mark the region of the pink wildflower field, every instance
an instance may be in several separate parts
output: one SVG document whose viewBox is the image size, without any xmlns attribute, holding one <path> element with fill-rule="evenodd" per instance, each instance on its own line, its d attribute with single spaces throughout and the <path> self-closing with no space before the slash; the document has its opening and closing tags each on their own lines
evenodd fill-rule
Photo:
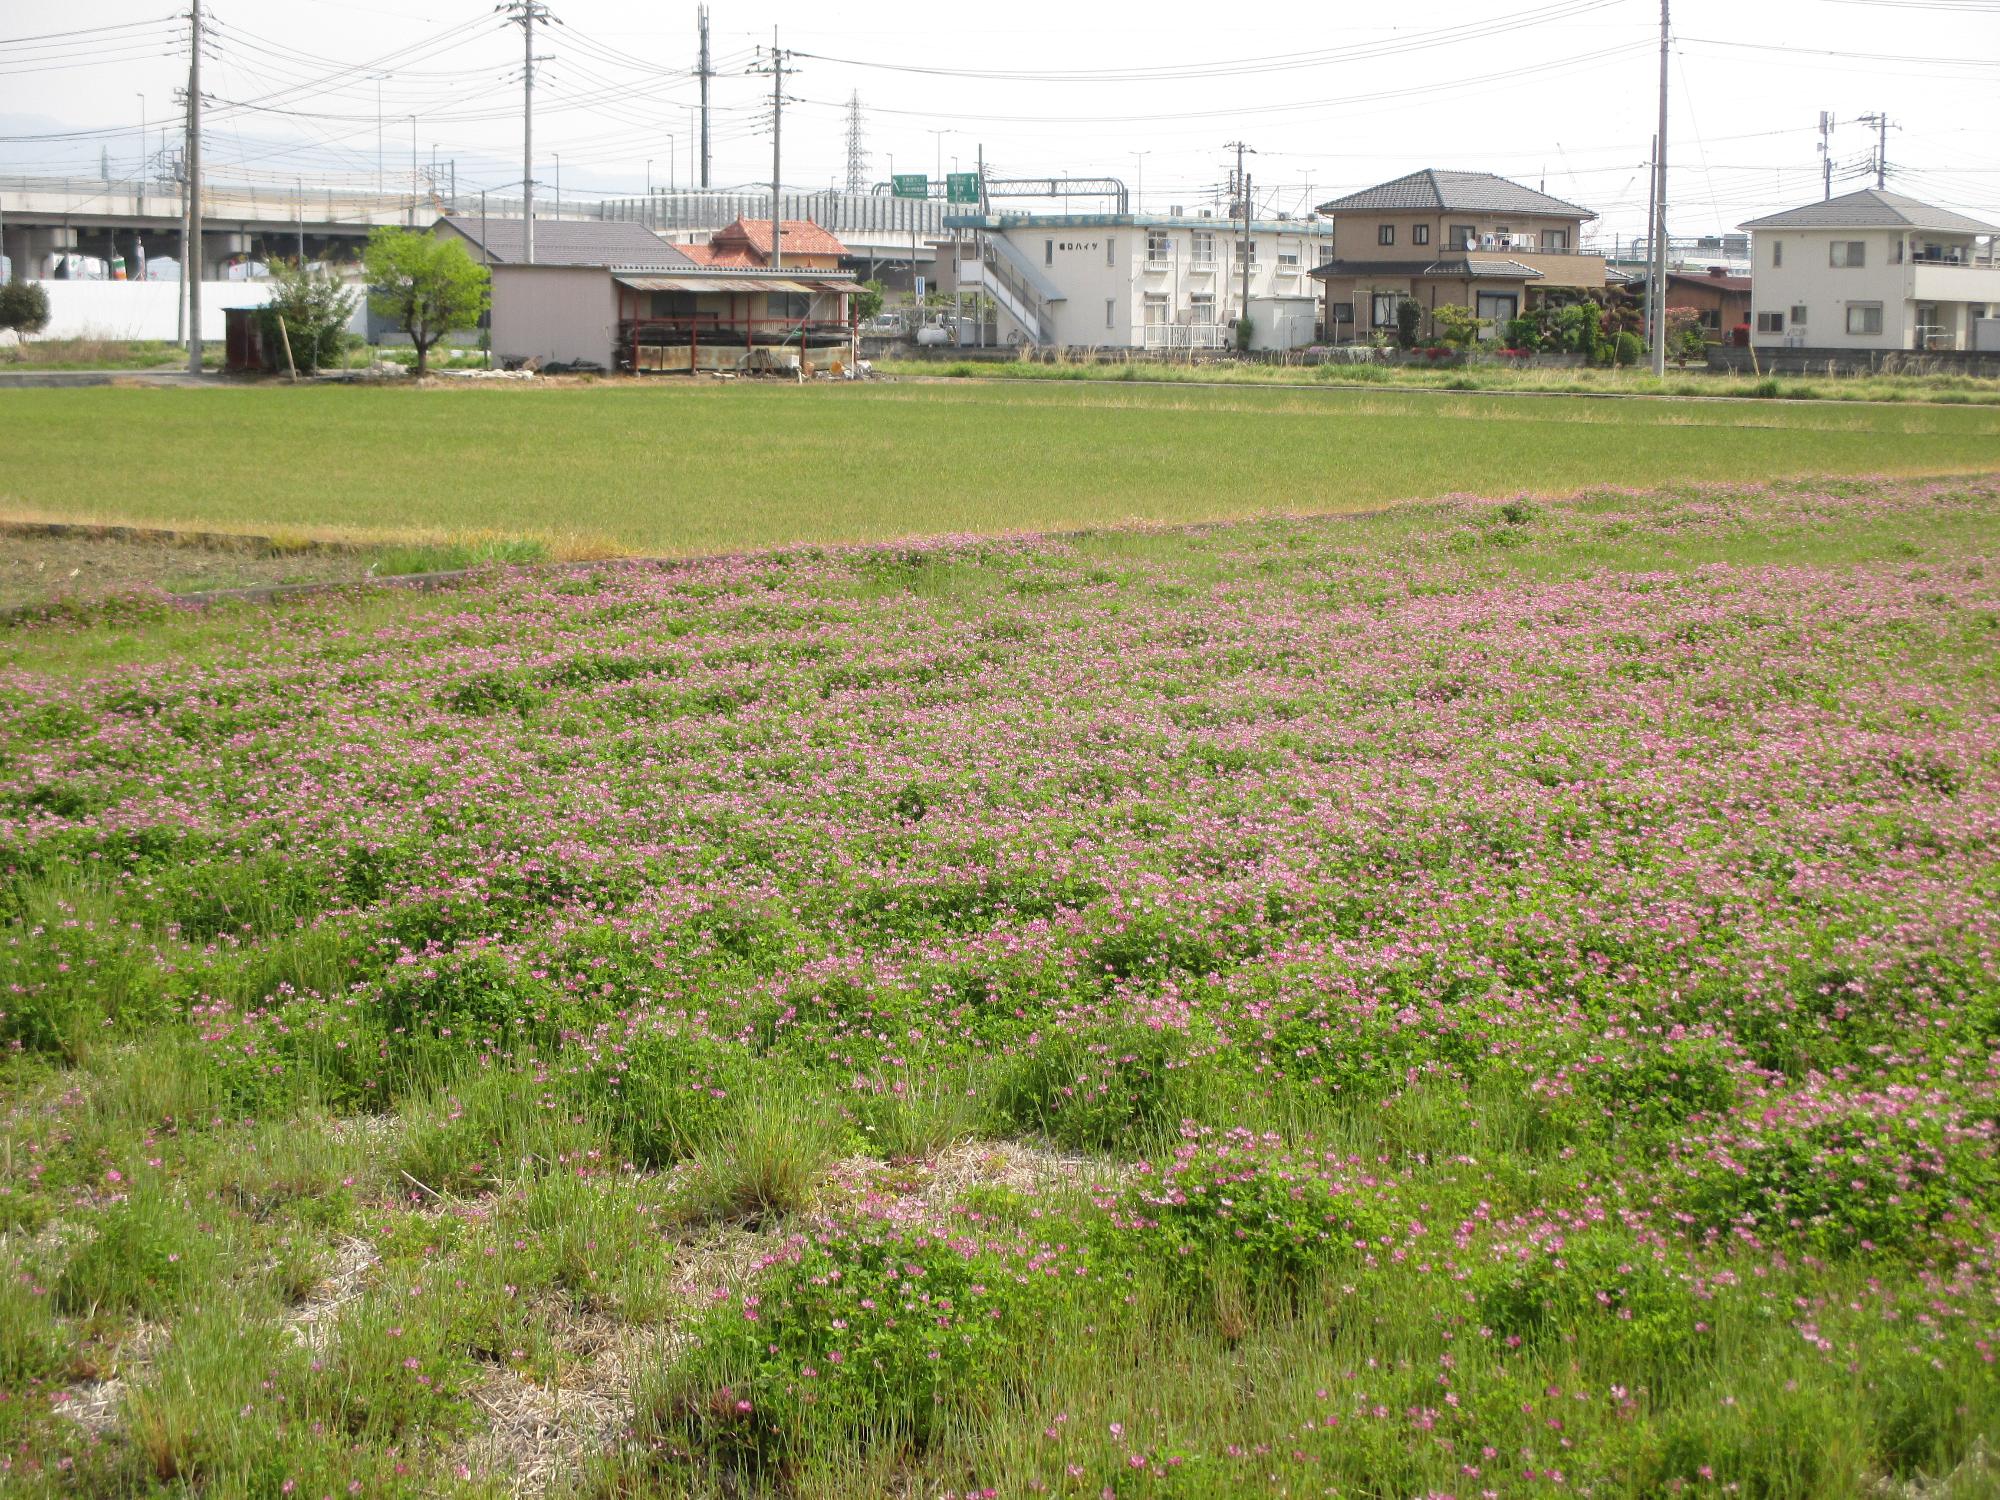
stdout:
<svg viewBox="0 0 2000 1500">
<path fill-rule="evenodd" d="M 1381 515 L 489 572 L 437 595 L 342 594 L 199 614 L 133 597 L 16 622 L 0 644 L 0 1489 L 24 1495 L 1135 1496 L 1974 1496 L 2000 1491 L 2000 1160 L 2000 482 L 1864 480 L 1416 505 Z"/>
</svg>

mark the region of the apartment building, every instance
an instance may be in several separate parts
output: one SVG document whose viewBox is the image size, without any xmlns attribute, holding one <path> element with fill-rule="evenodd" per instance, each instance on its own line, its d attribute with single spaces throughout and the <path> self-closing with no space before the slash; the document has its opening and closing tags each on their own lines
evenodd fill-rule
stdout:
<svg viewBox="0 0 2000 1500">
<path fill-rule="evenodd" d="M 956 244 L 939 246 L 940 288 L 985 292 L 999 305 L 1000 341 L 1061 347 L 1170 350 L 1232 347 L 1235 323 L 1246 314 L 1243 272 L 1248 261 L 1252 348 L 1285 350 L 1314 342 L 1319 298 L 1310 270 L 1331 252 L 1332 226 L 1316 219 L 1273 219 L 1244 221 L 1175 212 L 1165 216 L 1130 214 L 989 214 L 947 218 L 946 225 L 960 236 Z"/>
</svg>

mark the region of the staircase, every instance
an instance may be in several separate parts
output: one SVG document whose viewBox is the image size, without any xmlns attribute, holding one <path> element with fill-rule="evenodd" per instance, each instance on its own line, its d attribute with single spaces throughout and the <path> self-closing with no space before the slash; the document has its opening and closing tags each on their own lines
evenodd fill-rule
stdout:
<svg viewBox="0 0 2000 1500">
<path fill-rule="evenodd" d="M 982 234 L 978 237 L 980 260 L 959 266 L 960 283 L 978 282 L 1026 330 L 1037 344 L 1054 344 L 1056 335 L 1053 303 L 1065 300 L 1063 294 L 1044 278 L 1032 262 L 1003 237 Z"/>
</svg>

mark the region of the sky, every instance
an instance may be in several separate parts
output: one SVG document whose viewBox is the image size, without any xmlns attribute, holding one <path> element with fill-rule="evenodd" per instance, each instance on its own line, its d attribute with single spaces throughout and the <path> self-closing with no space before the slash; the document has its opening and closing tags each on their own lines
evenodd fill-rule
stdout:
<svg viewBox="0 0 2000 1500">
<path fill-rule="evenodd" d="M 1217 202 L 1242 140 L 1259 210 L 1288 213 L 1426 166 L 1495 172 L 1596 210 L 1603 239 L 1644 233 L 1659 77 L 1659 0 L 1451 0 L 1227 6 L 1183 0 L 1006 0 L 1002 3 L 831 5 L 822 0 L 711 0 L 713 183 L 721 188 L 769 183 L 772 78 L 755 70 L 777 44 L 792 53 L 783 118 L 783 181 L 818 190 L 845 183 L 850 100 L 859 94 L 868 176 L 973 169 L 982 152 L 991 176 L 1119 176 L 1152 212 Z M 1673 0 L 1669 103 L 1670 231 L 1705 235 L 1821 196 L 1820 114 L 1832 113 L 1835 192 L 1872 185 L 1876 130 L 1858 117 L 1886 113 L 1891 188 L 2000 221 L 2000 0 Z M 521 177 L 523 34 L 486 0 L 209 0 L 207 167 L 213 180 L 407 190 L 413 169 L 455 171 L 459 192 L 515 189 Z M 0 173 L 121 175 L 178 143 L 178 93 L 187 83 L 187 0 L 0 0 Z M 558 24 L 537 28 L 535 179 L 575 200 L 690 184 L 695 165 L 695 0 L 546 0 Z"/>
</svg>

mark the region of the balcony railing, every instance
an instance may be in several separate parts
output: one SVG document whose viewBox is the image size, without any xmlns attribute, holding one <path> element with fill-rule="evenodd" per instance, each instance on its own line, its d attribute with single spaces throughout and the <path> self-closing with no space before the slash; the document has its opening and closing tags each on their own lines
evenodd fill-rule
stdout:
<svg viewBox="0 0 2000 1500">
<path fill-rule="evenodd" d="M 1155 324 L 1142 327 L 1142 347 L 1149 350 L 1174 350 L 1219 349 L 1225 347 L 1226 328 L 1215 324 Z"/>
</svg>

